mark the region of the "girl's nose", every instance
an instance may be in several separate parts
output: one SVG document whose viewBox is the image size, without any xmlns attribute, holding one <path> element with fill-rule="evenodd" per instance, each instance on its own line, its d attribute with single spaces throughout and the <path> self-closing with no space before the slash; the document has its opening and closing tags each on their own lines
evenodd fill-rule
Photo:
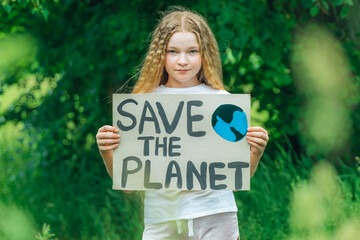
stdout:
<svg viewBox="0 0 360 240">
<path fill-rule="evenodd" d="M 183 65 L 188 63 L 188 61 L 187 57 L 185 53 L 181 53 L 179 56 L 178 63 L 179 65 Z"/>
</svg>

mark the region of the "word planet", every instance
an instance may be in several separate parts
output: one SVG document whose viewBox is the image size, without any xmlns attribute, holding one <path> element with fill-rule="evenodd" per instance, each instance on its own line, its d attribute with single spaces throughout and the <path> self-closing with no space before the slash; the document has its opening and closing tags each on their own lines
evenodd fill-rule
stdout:
<svg viewBox="0 0 360 240">
<path fill-rule="evenodd" d="M 212 116 L 212 126 L 214 130 L 219 136 L 228 141 L 233 142 L 237 142 L 241 140 L 246 134 L 248 126 L 245 112 L 239 107 L 235 105 L 229 104 L 225 104 L 219 106 L 214 112 Z"/>
</svg>

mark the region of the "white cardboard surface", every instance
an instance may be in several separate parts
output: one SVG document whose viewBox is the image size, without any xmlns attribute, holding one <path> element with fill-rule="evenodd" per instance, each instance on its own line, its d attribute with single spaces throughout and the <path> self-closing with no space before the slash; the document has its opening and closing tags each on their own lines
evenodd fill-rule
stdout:
<svg viewBox="0 0 360 240">
<path fill-rule="evenodd" d="M 236 105 L 242 109 L 246 115 L 247 124 L 250 125 L 250 94 L 245 94 L 157 94 L 113 94 L 113 126 L 118 127 L 120 131 L 121 140 L 118 148 L 113 151 L 113 189 L 139 190 L 154 189 L 183 190 L 250 190 L 250 148 L 245 136 L 239 142 L 233 142 L 226 140 L 217 134 L 212 125 L 212 115 L 219 106 L 226 104 Z M 170 126 L 173 122 L 173 129 L 168 128 L 167 133 L 159 112 L 160 103 Z M 173 120 L 177 111 L 180 116 L 177 125 Z M 143 131 L 139 128 L 143 124 Z"/>
</svg>

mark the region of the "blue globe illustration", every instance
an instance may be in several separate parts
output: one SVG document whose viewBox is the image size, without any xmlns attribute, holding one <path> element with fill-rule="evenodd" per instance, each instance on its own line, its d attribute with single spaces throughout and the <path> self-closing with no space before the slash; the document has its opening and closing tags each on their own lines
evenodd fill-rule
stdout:
<svg viewBox="0 0 360 240">
<path fill-rule="evenodd" d="M 212 116 L 212 126 L 215 132 L 221 137 L 226 140 L 233 142 L 237 142 L 241 140 L 246 135 L 248 126 L 247 119 L 245 112 L 239 107 L 235 105 L 225 104 L 218 107 L 214 112 Z"/>
</svg>

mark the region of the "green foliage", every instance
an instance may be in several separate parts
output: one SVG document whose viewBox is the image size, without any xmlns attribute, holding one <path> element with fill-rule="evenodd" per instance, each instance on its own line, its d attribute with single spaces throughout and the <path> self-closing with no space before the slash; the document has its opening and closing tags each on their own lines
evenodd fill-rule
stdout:
<svg viewBox="0 0 360 240">
<path fill-rule="evenodd" d="M 36 150 L 38 146 L 32 137 L 24 135 L 23 126 L 8 123 L 0 128 L 0 175 L 0 199 L 6 203 L 15 202 L 31 212 L 39 226 L 39 230 L 43 222 L 51 222 L 52 229 L 59 239 L 70 237 L 76 239 L 125 239 L 140 238 L 142 231 L 142 208 L 141 197 L 135 194 L 125 197 L 123 193 L 111 191 L 111 180 L 105 175 L 102 162 L 99 158 L 92 170 L 84 162 L 79 166 L 82 169 L 77 172 L 65 162 L 64 166 L 59 166 L 52 171 L 48 171 L 47 163 L 41 162 L 41 156 Z M 9 223 L 4 216 L 3 226 L 7 228 Z"/>
<path fill-rule="evenodd" d="M 235 192 L 238 209 L 238 216 L 241 239 L 274 239 L 278 240 L 285 239 L 297 240 L 306 239 L 322 239 L 326 240 L 339 239 L 354 240 L 358 238 L 360 219 L 360 201 L 359 180 L 360 170 L 344 165 L 339 169 L 339 173 L 335 172 L 334 167 L 324 161 L 314 167 L 309 157 L 293 158 L 291 152 L 277 145 L 274 157 L 265 155 L 252 181 L 250 192 Z M 300 164 L 294 166 L 293 161 Z"/>
<path fill-rule="evenodd" d="M 35 237 L 36 237 L 37 240 L 57 240 L 55 237 L 54 239 L 55 235 L 56 234 L 51 233 L 50 226 L 51 225 L 44 224 L 42 228 L 42 229 L 41 233 L 37 233 Z"/>
<path fill-rule="evenodd" d="M 322 239 L 326 240 L 339 239 L 357 239 L 360 233 L 360 201 L 358 197 L 355 201 L 351 199 L 351 187 L 345 182 L 340 182 L 335 171 L 331 165 L 323 162 L 315 166 L 311 172 L 311 177 L 309 181 L 304 181 L 296 185 L 292 198 L 290 206 L 291 212 L 289 220 L 291 229 L 290 239 L 296 240 L 307 239 Z"/>
<path fill-rule="evenodd" d="M 6 240 L 23 240 L 34 239 L 35 232 L 34 229 L 34 225 L 32 219 L 22 210 L 13 205 L 0 202 L 0 238 Z"/>
<path fill-rule="evenodd" d="M 129 92 L 134 83 L 130 78 L 136 73 L 136 69 L 147 50 L 150 34 L 159 16 L 158 11 L 164 10 L 171 5 L 184 5 L 182 1 L 159 1 L 141 0 L 127 1 L 105 0 L 58 1 L 6 0 L 0 4 L 0 126 L 0 196 L 4 202 L 13 201 L 29 210 L 38 224 L 37 230 L 44 236 L 49 232 L 40 229 L 44 222 L 49 223 L 58 239 L 139 239 L 142 231 L 142 209 L 141 196 L 135 194 L 127 195 L 111 190 L 111 181 L 107 175 L 96 146 L 95 135 L 100 126 L 111 123 L 111 106 L 109 98 L 118 88 L 120 92 Z M 353 136 L 360 136 L 360 109 L 358 92 L 360 88 L 360 60 L 359 39 L 349 35 L 352 26 L 352 10 L 356 5 L 350 0 L 331 0 L 273 1 L 253 0 L 209 1 L 192 1 L 185 5 L 206 17 L 218 41 L 224 70 L 224 82 L 228 91 L 235 93 L 251 93 L 256 117 L 254 122 L 264 125 L 270 132 L 271 142 L 252 184 L 252 191 L 245 193 L 236 193 L 243 239 L 283 239 L 290 232 L 290 228 L 274 229 L 273 222 L 278 226 L 286 226 L 289 213 L 288 205 L 293 184 L 302 178 L 306 178 L 312 163 L 321 157 L 315 155 L 298 159 L 294 156 L 305 154 L 307 148 L 318 147 L 306 144 L 301 136 L 304 129 L 302 107 L 305 95 L 295 87 L 290 60 L 292 54 L 294 29 L 300 30 L 311 21 L 324 25 L 340 41 L 349 58 L 352 76 L 347 105 L 352 108 Z M 359 138 L 352 137 L 343 155 L 332 157 L 352 161 L 359 155 Z M 343 180 L 359 187 L 358 176 L 352 172 Z"/>
<path fill-rule="evenodd" d="M 294 159 L 290 151 L 286 151 L 279 144 L 274 152 L 274 157 L 265 154 L 251 182 L 251 191 L 247 192 L 236 192 L 235 195 L 237 202 L 238 210 L 238 217 L 241 239 L 286 239 L 289 232 L 288 222 L 290 197 L 289 193 L 291 192 L 295 183 L 302 179 L 307 177 L 310 166 L 306 165 L 294 166 L 293 162 L 301 163 L 298 159 Z"/>
</svg>

